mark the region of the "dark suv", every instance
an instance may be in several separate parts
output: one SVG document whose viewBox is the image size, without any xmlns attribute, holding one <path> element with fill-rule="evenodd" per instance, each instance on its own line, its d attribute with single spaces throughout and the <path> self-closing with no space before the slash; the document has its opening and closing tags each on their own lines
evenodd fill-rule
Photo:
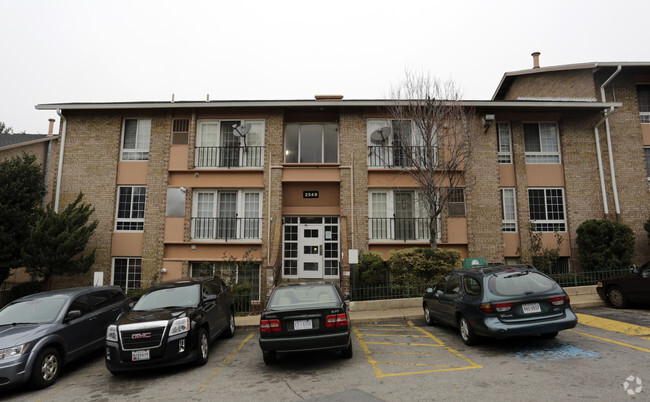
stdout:
<svg viewBox="0 0 650 402">
<path fill-rule="evenodd" d="M 107 326 L 115 321 L 120 313 L 129 311 L 129 303 L 121 288 L 113 285 L 103 287 L 81 287 L 38 293 L 15 300 L 0 310 L 0 388 L 6 388 L 18 385 L 28 381 L 33 388 L 42 388 L 54 384 L 63 365 L 102 347 Z"/>
<path fill-rule="evenodd" d="M 204 365 L 208 359 L 209 344 L 220 335 L 232 337 L 235 331 L 234 308 L 232 293 L 220 278 L 216 277 L 181 279 L 155 285 L 139 299 L 130 313 L 122 315 L 115 324 L 109 326 L 106 331 L 106 366 L 111 373 L 194 362 L 198 365 Z"/>
</svg>

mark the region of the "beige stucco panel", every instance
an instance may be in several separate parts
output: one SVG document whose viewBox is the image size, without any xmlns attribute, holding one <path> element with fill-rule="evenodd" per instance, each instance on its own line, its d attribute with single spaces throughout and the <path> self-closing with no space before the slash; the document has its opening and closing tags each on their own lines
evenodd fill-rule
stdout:
<svg viewBox="0 0 650 402">
<path fill-rule="evenodd" d="M 515 169 L 513 164 L 499 164 L 500 187 L 516 187 Z"/>
<path fill-rule="evenodd" d="M 171 146 L 170 149 L 169 170 L 188 170 L 188 156 L 189 150 L 187 146 Z"/>
<path fill-rule="evenodd" d="M 166 269 L 166 273 L 164 273 L 162 279 L 165 281 L 171 280 L 178 279 L 183 277 L 183 263 L 180 261 L 164 261 L 163 266 Z"/>
<path fill-rule="evenodd" d="M 118 162 L 117 183 L 119 185 L 146 185 L 147 183 L 148 162 L 134 161 L 127 162 Z"/>
<path fill-rule="evenodd" d="M 529 187 L 565 187 L 563 166 L 560 164 L 527 164 L 526 169 L 527 183 Z"/>
<path fill-rule="evenodd" d="M 122 256 L 127 257 L 137 257 L 143 255 L 143 233 L 141 232 L 132 233 L 120 232 L 114 232 L 112 236 L 111 251 L 111 255 L 114 257 L 118 257 Z"/>
<path fill-rule="evenodd" d="M 177 242 L 184 242 L 184 218 L 180 217 L 166 217 L 165 222 L 164 243 Z"/>
<path fill-rule="evenodd" d="M 513 233 L 503 232 L 504 250 L 504 257 L 514 257 L 519 256 L 518 251 L 521 245 L 519 233 Z"/>
<path fill-rule="evenodd" d="M 448 232 L 448 243 L 455 244 L 467 244 L 468 242 L 467 219 L 463 217 L 456 218 L 447 218 Z"/>
<path fill-rule="evenodd" d="M 338 167 L 334 168 L 328 167 L 314 167 L 310 168 L 285 168 L 282 172 L 282 182 L 341 182 L 340 174 L 340 170 Z"/>
<path fill-rule="evenodd" d="M 169 187 L 208 188 L 263 188 L 263 172 L 257 170 L 251 171 L 233 170 L 222 171 L 205 171 L 183 172 L 174 172 L 170 173 L 169 182 Z"/>
<path fill-rule="evenodd" d="M 187 244 L 177 244 L 165 245 L 164 261 L 223 261 L 232 258 L 239 260 L 243 259 L 246 252 L 250 252 L 247 257 L 254 261 L 262 261 L 261 244 L 241 243 L 229 243 L 225 244 L 208 244 L 194 243 L 193 245 Z M 195 245 L 195 249 L 191 248 Z"/>
<path fill-rule="evenodd" d="M 641 127 L 643 139 L 643 145 L 648 146 L 650 146 L 650 124 L 641 124 Z"/>
</svg>

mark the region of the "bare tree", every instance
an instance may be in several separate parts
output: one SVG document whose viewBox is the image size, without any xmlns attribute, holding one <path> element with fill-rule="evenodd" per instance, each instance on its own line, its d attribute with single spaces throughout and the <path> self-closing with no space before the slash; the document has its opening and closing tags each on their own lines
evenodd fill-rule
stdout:
<svg viewBox="0 0 650 402">
<path fill-rule="evenodd" d="M 380 144 L 384 140 L 384 145 L 377 147 L 371 146 L 370 157 L 381 160 L 385 165 L 400 168 L 401 173 L 410 175 L 419 185 L 419 209 L 421 215 L 426 215 L 428 226 L 420 229 L 427 232 L 431 249 L 437 248 L 438 219 L 450 200 L 457 200 L 464 195 L 465 177 L 464 172 L 471 162 L 472 146 L 472 136 L 480 132 L 480 120 L 473 109 L 464 105 L 460 98 L 460 93 L 452 81 L 443 82 L 426 74 L 414 74 L 407 71 L 405 80 L 391 91 L 387 112 L 391 119 L 390 126 L 375 130 L 371 135 L 371 143 Z M 392 141 L 391 147 L 385 145 L 387 141 Z"/>
</svg>

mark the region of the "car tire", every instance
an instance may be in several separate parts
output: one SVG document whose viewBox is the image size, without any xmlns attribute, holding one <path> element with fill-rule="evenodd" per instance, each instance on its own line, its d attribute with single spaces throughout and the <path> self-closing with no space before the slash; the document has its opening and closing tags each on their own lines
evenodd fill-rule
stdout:
<svg viewBox="0 0 650 402">
<path fill-rule="evenodd" d="M 347 348 L 341 350 L 341 356 L 344 358 L 349 359 L 353 357 L 353 353 L 352 342 L 350 338 Z"/>
<path fill-rule="evenodd" d="M 58 377 L 62 364 L 59 353 L 55 348 L 48 347 L 40 352 L 34 364 L 30 380 L 30 387 L 36 389 L 41 389 L 52 385 Z"/>
<path fill-rule="evenodd" d="M 558 331 L 553 331 L 555 332 L 543 333 L 540 335 L 542 339 L 551 339 L 555 338 L 558 334 Z"/>
<path fill-rule="evenodd" d="M 228 320 L 228 325 L 224 333 L 224 338 L 231 338 L 234 336 L 235 332 L 235 319 L 234 315 L 232 311 L 229 311 Z"/>
<path fill-rule="evenodd" d="M 209 356 L 209 341 L 207 332 L 205 328 L 200 328 L 198 335 L 198 353 L 196 363 L 197 366 L 202 366 L 206 364 L 208 360 Z"/>
<path fill-rule="evenodd" d="M 430 311 L 427 305 L 423 305 L 424 314 L 424 318 L 427 325 L 432 326 L 435 324 L 430 312 Z"/>
<path fill-rule="evenodd" d="M 607 294 L 607 300 L 610 305 L 618 309 L 627 307 L 628 303 L 626 298 L 623 292 L 618 286 L 613 286 L 608 289 Z"/>
<path fill-rule="evenodd" d="M 264 352 L 263 353 L 263 360 L 266 365 L 271 365 L 275 363 L 277 354 L 276 353 L 275 351 L 266 351 Z"/>
<path fill-rule="evenodd" d="M 473 329 L 470 324 L 465 317 L 461 315 L 458 320 L 458 325 L 461 337 L 464 343 L 469 346 L 473 346 L 479 343 L 479 337 L 475 333 Z"/>
</svg>

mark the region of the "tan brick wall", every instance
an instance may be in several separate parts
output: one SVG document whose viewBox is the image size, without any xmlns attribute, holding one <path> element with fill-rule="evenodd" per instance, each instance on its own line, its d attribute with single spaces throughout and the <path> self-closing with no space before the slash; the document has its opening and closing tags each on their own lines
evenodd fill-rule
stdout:
<svg viewBox="0 0 650 402">
<path fill-rule="evenodd" d="M 597 97 L 597 91 L 595 87 L 592 75 L 589 69 L 583 70 L 573 70 L 558 72 L 535 73 L 529 75 L 517 76 L 503 98 L 505 100 L 516 100 L 520 97 L 564 97 L 587 98 L 593 98 Z"/>
</svg>

